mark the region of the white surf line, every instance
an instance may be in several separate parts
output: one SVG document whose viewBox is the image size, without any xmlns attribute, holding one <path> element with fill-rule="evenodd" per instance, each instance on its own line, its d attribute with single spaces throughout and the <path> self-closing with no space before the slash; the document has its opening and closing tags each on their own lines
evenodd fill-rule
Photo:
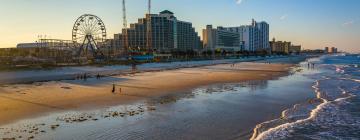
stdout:
<svg viewBox="0 0 360 140">
<path fill-rule="evenodd" d="M 358 79 L 346 78 L 341 78 L 339 79 L 346 80 L 351 80 L 355 82 L 359 82 L 360 84 L 360 80 Z"/>
<path fill-rule="evenodd" d="M 317 81 L 315 86 L 314 84 L 313 88 L 315 89 L 315 90 L 317 94 L 317 98 L 321 99 L 323 102 L 323 103 L 319 105 L 313 110 L 311 112 L 309 117 L 305 119 L 295 121 L 295 122 L 290 123 L 286 123 L 273 128 L 271 128 L 263 132 L 256 136 L 254 136 L 249 140 L 259 140 L 264 139 L 265 136 L 271 134 L 273 132 L 282 128 L 285 128 L 289 126 L 297 124 L 313 119 L 319 110 L 324 106 L 328 104 L 328 101 L 325 99 L 321 98 L 321 92 L 320 92 L 318 87 L 319 85 L 319 81 Z"/>
<path fill-rule="evenodd" d="M 321 93 L 318 87 L 319 82 L 317 81 L 315 86 L 312 87 L 314 87 L 316 92 L 317 92 L 317 97 L 323 101 L 323 103 L 319 105 L 313 110 L 311 112 L 310 117 L 309 117 L 305 119 L 299 120 L 292 123 L 286 123 L 273 128 L 268 129 L 270 130 L 265 131 L 256 137 L 252 137 L 251 140 L 261 140 L 268 135 L 279 130 L 292 126 L 303 123 L 304 122 L 309 121 L 315 118 L 319 111 L 325 107 L 326 106 L 334 102 L 339 102 L 345 100 L 346 100 L 355 96 L 351 94 L 350 96 L 343 98 L 339 98 L 334 101 L 328 101 L 325 99 L 321 98 Z"/>
</svg>

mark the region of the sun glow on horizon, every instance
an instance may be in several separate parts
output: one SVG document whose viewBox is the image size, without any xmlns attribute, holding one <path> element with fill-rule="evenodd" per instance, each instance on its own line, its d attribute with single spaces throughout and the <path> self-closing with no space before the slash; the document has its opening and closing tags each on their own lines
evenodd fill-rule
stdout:
<svg viewBox="0 0 360 140">
<path fill-rule="evenodd" d="M 249 24 L 251 19 L 253 18 L 259 21 L 267 21 L 270 25 L 270 40 L 274 37 L 279 40 L 290 41 L 310 49 L 322 48 L 326 46 L 334 46 L 346 51 L 360 52 L 359 46 L 360 42 L 357 38 L 360 34 L 360 11 L 356 5 L 360 5 L 360 1 L 352 0 L 343 3 L 339 0 L 333 0 L 329 1 L 321 0 L 314 2 L 312 0 L 294 1 L 281 0 L 273 1 L 249 0 L 230 0 L 218 1 L 200 0 L 196 1 L 190 0 L 173 1 L 161 0 L 154 0 L 152 11 L 155 13 L 167 9 L 174 12 L 176 17 L 181 20 L 192 22 L 200 36 L 202 31 L 206 25 L 211 24 L 214 26 L 225 26 L 225 27 Z M 71 40 L 71 29 L 77 17 L 85 13 L 92 13 L 102 18 L 108 30 L 108 37 L 112 38 L 113 34 L 121 32 L 122 24 L 122 19 L 121 2 L 114 0 L 109 0 L 105 2 L 100 0 L 86 1 L 81 7 L 75 6 L 85 0 L 74 1 L 70 0 L 57 1 L 53 0 L 2 0 L 0 6 L 1 11 L 0 15 L 4 19 L 0 24 L 0 48 L 15 47 L 17 43 L 26 43 L 35 42 L 41 34 L 42 37 Z M 143 0 L 132 0 L 127 3 L 128 15 L 128 23 L 136 23 L 138 18 L 144 17 L 146 5 Z M 336 13 L 331 16 L 327 13 Z M 71 6 L 67 3 L 73 3 Z"/>
</svg>

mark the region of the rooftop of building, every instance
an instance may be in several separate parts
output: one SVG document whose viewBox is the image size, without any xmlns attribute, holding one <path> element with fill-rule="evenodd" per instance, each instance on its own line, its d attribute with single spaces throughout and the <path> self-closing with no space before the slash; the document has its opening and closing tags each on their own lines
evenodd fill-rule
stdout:
<svg viewBox="0 0 360 140">
<path fill-rule="evenodd" d="M 163 10 L 165 11 L 160 12 L 160 14 L 169 14 L 173 15 L 174 13 L 168 10 Z"/>
</svg>

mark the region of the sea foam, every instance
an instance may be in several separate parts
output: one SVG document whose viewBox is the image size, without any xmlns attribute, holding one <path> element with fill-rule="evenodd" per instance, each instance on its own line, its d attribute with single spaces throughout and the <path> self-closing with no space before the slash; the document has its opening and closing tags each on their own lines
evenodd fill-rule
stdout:
<svg viewBox="0 0 360 140">
<path fill-rule="evenodd" d="M 315 84 L 313 87 L 317 95 L 317 99 L 311 100 L 306 103 L 294 105 L 294 107 L 283 111 L 281 118 L 262 123 L 256 126 L 254 133 L 251 139 L 254 140 L 279 139 L 359 139 L 360 135 L 360 110 L 357 109 L 360 104 L 360 100 L 358 95 L 360 95 L 360 86 L 358 78 L 360 74 L 359 68 L 354 65 L 340 65 L 326 64 L 322 66 L 324 72 L 312 77 L 317 79 Z M 330 61 L 328 60 L 324 60 L 321 62 Z"/>
</svg>

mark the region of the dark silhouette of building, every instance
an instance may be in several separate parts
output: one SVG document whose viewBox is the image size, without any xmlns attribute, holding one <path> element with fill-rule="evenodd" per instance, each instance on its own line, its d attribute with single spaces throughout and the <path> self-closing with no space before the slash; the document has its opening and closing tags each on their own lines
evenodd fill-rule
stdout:
<svg viewBox="0 0 360 140">
<path fill-rule="evenodd" d="M 200 38 L 190 22 L 181 21 L 176 18 L 172 12 L 166 10 L 156 14 L 146 14 L 145 18 L 138 19 L 138 22 L 130 25 L 130 28 L 123 29 L 122 33 L 122 37 L 123 42 L 121 44 L 125 49 L 126 51 L 130 51 L 147 52 L 147 23 L 150 15 L 151 19 L 151 46 L 151 50 L 158 53 L 168 53 L 176 51 L 197 51 L 202 50 L 202 44 Z"/>
</svg>

